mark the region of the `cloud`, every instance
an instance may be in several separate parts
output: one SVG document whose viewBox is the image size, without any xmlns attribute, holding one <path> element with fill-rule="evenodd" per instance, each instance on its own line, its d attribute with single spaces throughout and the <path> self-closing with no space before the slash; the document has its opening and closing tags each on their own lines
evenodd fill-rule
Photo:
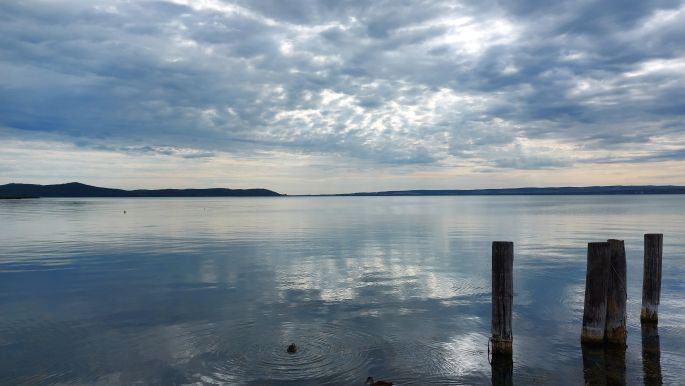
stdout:
<svg viewBox="0 0 685 386">
<path fill-rule="evenodd" d="M 97 148 L 101 150 L 112 150 L 134 155 L 152 155 L 175 156 L 190 159 L 211 158 L 215 156 L 215 153 L 204 151 L 199 151 L 195 149 L 182 148 L 167 146 L 156 146 L 156 147 L 145 145 L 147 146 L 127 146 L 119 148 Z"/>
<path fill-rule="evenodd" d="M 468 163 L 482 169 L 533 169 L 566 168 L 582 162 L 630 159 L 652 162 L 683 159 L 678 151 L 659 148 L 658 138 L 668 136 L 675 142 L 685 140 L 683 121 L 685 113 L 685 3 L 681 1 L 644 1 L 629 7 L 619 1 L 590 2 L 488 1 L 481 2 L 421 1 L 218 1 L 88 2 L 57 0 L 0 3 L 0 125 L 23 131 L 132 155 L 143 152 L 191 158 L 211 158 L 220 153 L 249 158 L 269 151 L 329 157 L 368 166 L 411 165 L 437 167 Z M 4 139 L 17 137 L 3 132 Z"/>
</svg>

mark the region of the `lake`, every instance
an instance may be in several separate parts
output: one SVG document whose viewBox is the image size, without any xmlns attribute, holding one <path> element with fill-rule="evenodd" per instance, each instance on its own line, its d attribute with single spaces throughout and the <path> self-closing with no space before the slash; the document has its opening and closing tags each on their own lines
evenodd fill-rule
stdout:
<svg viewBox="0 0 685 386">
<path fill-rule="evenodd" d="M 363 384 L 368 376 L 404 384 L 490 384 L 492 371 L 489 362 L 491 241 L 514 241 L 513 384 L 583 385 L 598 364 L 612 366 L 620 381 L 630 384 L 682 384 L 685 363 L 685 196 L 624 196 L 328 197 L 128 199 L 58 199 L 0 200 L 0 384 L 122 384 L 126 385 L 223 384 Z M 584 354 L 580 344 L 587 243 L 612 238 L 625 239 L 628 275 L 628 346 L 626 352 L 593 362 L 589 351 Z M 644 233 L 664 233 L 663 275 L 657 346 L 644 347 L 639 322 Z M 285 351 L 292 341 L 300 348 L 294 355 Z"/>
</svg>

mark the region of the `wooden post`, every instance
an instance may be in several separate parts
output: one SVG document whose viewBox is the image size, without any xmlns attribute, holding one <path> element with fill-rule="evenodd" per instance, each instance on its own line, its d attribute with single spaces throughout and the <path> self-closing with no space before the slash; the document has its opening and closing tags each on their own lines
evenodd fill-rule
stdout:
<svg viewBox="0 0 685 386">
<path fill-rule="evenodd" d="M 642 300 L 641 321 L 646 322 L 658 322 L 658 306 L 660 302 L 660 296 L 662 269 L 662 260 L 663 238 L 663 234 L 644 234 L 644 263 Z"/>
<path fill-rule="evenodd" d="M 616 344 L 625 345 L 626 341 L 626 322 L 627 318 L 626 305 L 627 298 L 626 279 L 626 258 L 624 244 L 623 240 L 614 240 L 608 240 L 611 255 L 610 260 L 609 280 L 607 300 L 607 313 L 606 320 L 605 337 L 608 342 Z"/>
<path fill-rule="evenodd" d="M 493 241 L 492 246 L 492 340 L 493 354 L 512 354 L 512 312 L 513 290 L 513 261 L 514 255 L 513 242 L 503 241 Z"/>
<path fill-rule="evenodd" d="M 581 341 L 585 343 L 599 343 L 603 342 L 606 322 L 607 306 L 607 294 L 609 274 L 609 265 L 611 257 L 610 247 L 608 242 L 594 242 L 588 244 L 586 282 L 583 321 L 581 336 Z"/>
</svg>

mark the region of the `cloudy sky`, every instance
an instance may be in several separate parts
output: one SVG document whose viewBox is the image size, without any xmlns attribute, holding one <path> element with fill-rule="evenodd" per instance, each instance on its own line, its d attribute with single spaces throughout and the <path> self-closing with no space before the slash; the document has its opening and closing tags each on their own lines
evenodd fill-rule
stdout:
<svg viewBox="0 0 685 386">
<path fill-rule="evenodd" d="M 0 182 L 56 183 L 74 181 L 121 188 L 190 187 L 264 187 L 291 194 L 426 188 L 461 188 L 615 184 L 685 184 L 685 1 L 402 1 L 252 0 L 86 1 L 76 0 L 0 1 Z"/>
</svg>

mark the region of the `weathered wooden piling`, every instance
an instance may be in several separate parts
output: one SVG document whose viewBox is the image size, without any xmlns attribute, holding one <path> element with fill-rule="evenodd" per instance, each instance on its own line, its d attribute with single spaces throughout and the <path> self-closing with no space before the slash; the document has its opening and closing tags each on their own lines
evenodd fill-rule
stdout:
<svg viewBox="0 0 685 386">
<path fill-rule="evenodd" d="M 493 241 L 492 246 L 492 341 L 493 354 L 512 354 L 512 313 L 513 291 L 513 263 L 514 253 L 513 242 L 505 241 Z"/>
<path fill-rule="evenodd" d="M 662 266 L 663 234 L 644 234 L 644 260 L 643 283 L 642 300 L 641 321 L 646 322 L 658 322 L 658 306 L 660 302 L 660 297 Z"/>
<path fill-rule="evenodd" d="M 626 322 L 627 318 L 626 305 L 627 298 L 626 279 L 626 258 L 624 244 L 623 240 L 618 240 L 610 239 L 608 241 L 610 249 L 610 260 L 609 279 L 607 297 L 607 308 L 605 334 L 606 340 L 611 343 L 625 345 L 626 341 Z"/>
<path fill-rule="evenodd" d="M 604 341 L 607 307 L 607 295 L 611 253 L 609 242 L 593 242 L 588 244 L 586 280 L 583 321 L 581 336 L 581 341 L 585 343 L 600 343 Z"/>
</svg>

